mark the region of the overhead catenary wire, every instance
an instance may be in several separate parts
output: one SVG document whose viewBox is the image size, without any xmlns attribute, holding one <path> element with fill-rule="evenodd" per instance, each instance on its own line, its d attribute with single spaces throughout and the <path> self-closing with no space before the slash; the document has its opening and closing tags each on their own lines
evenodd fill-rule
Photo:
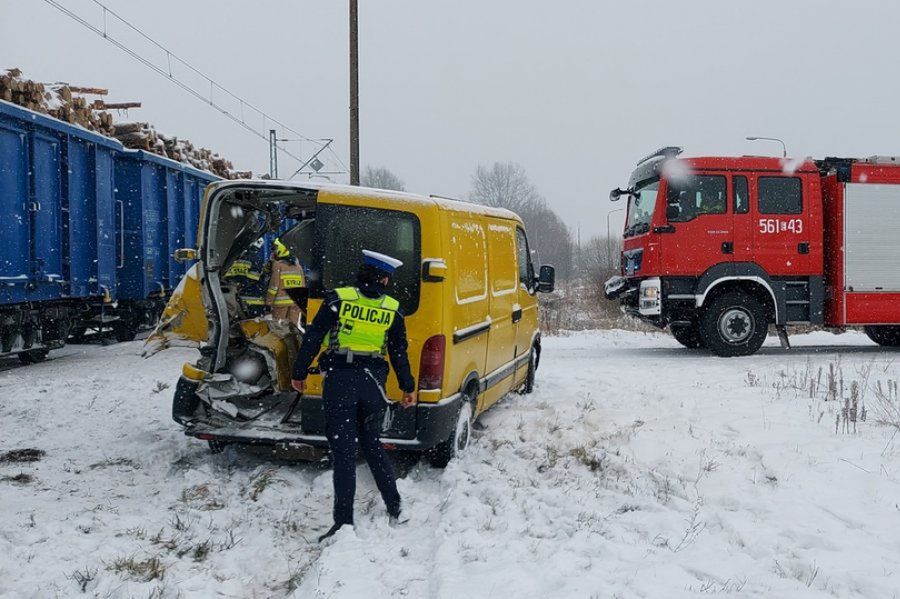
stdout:
<svg viewBox="0 0 900 599">
<path fill-rule="evenodd" d="M 304 135 L 232 92 L 152 38 L 139 28 L 97 0 L 90 0 L 102 10 L 103 22 L 102 29 L 55 0 L 43 0 L 48 4 L 83 26 L 92 31 L 150 69 L 171 81 L 180 88 L 211 107 L 249 132 L 267 142 L 269 141 L 268 133 L 257 129 L 244 119 L 244 109 L 246 108 L 261 116 L 264 124 L 269 121 L 294 135 L 319 147 L 325 146 L 328 140 L 315 139 Z M 166 54 L 166 69 L 160 66 L 109 34 L 107 18 L 110 15 Z M 208 96 L 181 80 L 173 73 L 172 66 L 173 60 L 208 82 L 210 87 Z M 217 89 L 239 103 L 241 116 L 236 115 L 214 100 L 213 95 Z M 281 152 L 300 163 L 306 163 L 305 159 L 276 144 Z M 346 168 L 342 161 L 334 154 L 343 167 Z"/>
</svg>

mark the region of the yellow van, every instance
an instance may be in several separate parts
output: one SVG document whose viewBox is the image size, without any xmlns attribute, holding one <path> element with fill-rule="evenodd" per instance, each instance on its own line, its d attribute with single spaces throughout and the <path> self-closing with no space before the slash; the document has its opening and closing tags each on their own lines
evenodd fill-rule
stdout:
<svg viewBox="0 0 900 599">
<path fill-rule="evenodd" d="M 150 353 L 175 340 L 198 342 L 201 356 L 195 364 L 185 364 L 174 396 L 173 415 L 189 435 L 208 441 L 215 452 L 230 443 L 277 445 L 301 448 L 327 447 L 321 403 L 321 378 L 313 364 L 306 394 L 299 398 L 290 388 L 291 369 L 300 338 L 295 328 L 266 317 L 249 318 L 241 300 L 241 290 L 222 277 L 237 260 L 246 260 L 261 238 L 276 234 L 302 262 L 308 283 L 307 323 L 315 316 L 326 290 L 353 284 L 363 248 L 385 253 L 403 261 L 389 292 L 398 299 L 407 324 L 410 363 L 417 381 L 419 402 L 413 410 L 390 405 L 382 437 L 387 448 L 427 451 L 436 465 L 443 465 L 467 445 L 473 419 L 512 390 L 531 392 L 541 350 L 536 292 L 553 291 L 554 267 L 544 265 L 536 276 L 523 223 L 515 213 L 454 200 L 355 187 L 267 181 L 216 182 L 207 189 L 201 209 L 199 249 L 178 250 L 176 259 L 198 259 L 176 290 L 158 326 L 147 342 Z M 398 401 L 401 395 L 393 372 L 386 387 L 389 400 Z"/>
</svg>

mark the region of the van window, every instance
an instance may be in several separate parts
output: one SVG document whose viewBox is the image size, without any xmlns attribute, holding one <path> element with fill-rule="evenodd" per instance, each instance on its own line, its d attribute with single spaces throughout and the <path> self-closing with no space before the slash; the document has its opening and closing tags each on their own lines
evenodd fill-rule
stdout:
<svg viewBox="0 0 900 599">
<path fill-rule="evenodd" d="M 477 221 L 461 220 L 451 220 L 451 241 L 455 265 L 456 298 L 459 303 L 469 303 L 487 298 L 487 257 L 486 236 L 483 226 Z"/>
<path fill-rule="evenodd" d="M 802 214 L 802 184 L 800 178 L 776 177 L 760 177 L 758 181 L 758 210 L 760 214 Z"/>
<path fill-rule="evenodd" d="M 502 222 L 489 224 L 488 229 L 490 272 L 492 293 L 496 296 L 514 292 L 518 286 L 518 274 L 515 261 L 516 251 L 516 241 L 513 227 Z"/>
<path fill-rule="evenodd" d="M 525 286 L 529 292 L 534 292 L 534 269 L 531 261 L 531 257 L 525 232 L 521 228 L 517 228 L 516 232 L 517 246 L 517 259 L 519 275 L 519 282 Z"/>
<path fill-rule="evenodd" d="M 402 312 L 408 316 L 418 309 L 420 282 L 420 224 L 415 214 L 399 211 L 325 204 L 320 204 L 316 216 L 316 238 L 310 287 L 310 296 L 322 298 L 325 290 L 332 290 L 339 287 L 355 285 L 357 271 L 362 261 L 362 250 L 366 249 L 383 253 L 401 260 L 404 264 L 397 271 L 388 292 L 399 301 Z"/>
</svg>

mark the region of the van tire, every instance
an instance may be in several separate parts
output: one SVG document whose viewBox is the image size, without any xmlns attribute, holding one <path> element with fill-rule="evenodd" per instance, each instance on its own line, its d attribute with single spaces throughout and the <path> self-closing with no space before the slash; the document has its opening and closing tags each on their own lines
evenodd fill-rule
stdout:
<svg viewBox="0 0 900 599">
<path fill-rule="evenodd" d="M 525 380 L 519 391 L 521 395 L 530 394 L 533 392 L 536 378 L 536 372 L 538 356 L 536 348 L 532 348 L 529 354 L 528 368 Z"/>
<path fill-rule="evenodd" d="M 428 458 L 431 465 L 436 468 L 444 468 L 467 448 L 471 439 L 474 416 L 474 402 L 471 391 L 467 391 L 463 396 L 455 425 L 448 438 L 433 448 L 428 453 Z"/>
<path fill-rule="evenodd" d="M 223 452 L 228 445 L 226 442 L 216 439 L 208 440 L 208 444 L 211 454 L 219 454 Z"/>
<path fill-rule="evenodd" d="M 700 333 L 699 327 L 697 323 L 692 323 L 689 325 L 670 325 L 670 330 L 672 335 L 677 342 L 689 349 L 699 349 L 705 347 L 704 341 Z"/>
<path fill-rule="evenodd" d="M 755 296 L 739 289 L 734 289 L 715 296 L 703 307 L 699 321 L 699 329 L 703 342 L 712 353 L 721 357 L 730 357 L 751 355 L 761 347 L 767 337 L 768 325 L 766 308 Z"/>
<path fill-rule="evenodd" d="M 864 332 L 872 341 L 881 346 L 888 347 L 896 347 L 900 346 L 900 326 L 864 326 Z"/>
</svg>

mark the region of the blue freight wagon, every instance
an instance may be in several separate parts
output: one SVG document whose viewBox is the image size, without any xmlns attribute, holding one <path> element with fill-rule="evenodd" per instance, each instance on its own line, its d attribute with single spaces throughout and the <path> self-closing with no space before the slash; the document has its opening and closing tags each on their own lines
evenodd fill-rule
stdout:
<svg viewBox="0 0 900 599">
<path fill-rule="evenodd" d="M 195 247 L 200 200 L 206 185 L 219 178 L 209 174 L 145 151 L 127 151 L 117 155 L 115 163 L 116 193 L 121 266 L 118 272 L 117 303 L 126 308 L 112 326 L 118 340 L 132 340 L 138 330 L 155 324 L 164 307 L 170 292 L 179 282 L 185 273 L 186 265 L 175 261 L 172 254 L 178 248 Z"/>
<path fill-rule="evenodd" d="M 43 359 L 49 350 L 63 345 L 70 335 L 80 335 L 87 329 L 112 328 L 119 339 L 132 338 L 140 326 L 152 324 L 164 306 L 167 295 L 183 274 L 185 266 L 170 258 L 176 248 L 195 246 L 200 200 L 206 185 L 219 177 L 144 151 L 127 150 L 117 141 L 0 100 L 0 355 L 18 354 L 23 363 Z"/>
</svg>

